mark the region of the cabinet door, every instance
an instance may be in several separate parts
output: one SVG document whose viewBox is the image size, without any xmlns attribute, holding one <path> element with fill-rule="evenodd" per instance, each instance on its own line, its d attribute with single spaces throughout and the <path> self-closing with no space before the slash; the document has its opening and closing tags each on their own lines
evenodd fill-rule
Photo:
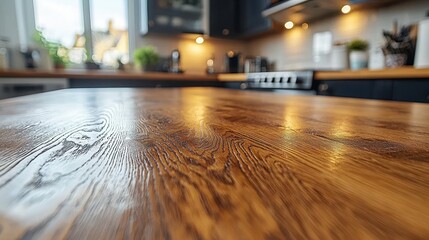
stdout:
<svg viewBox="0 0 429 240">
<path fill-rule="evenodd" d="M 373 84 L 371 81 L 349 80 L 351 81 L 333 80 L 331 81 L 322 81 L 318 84 L 317 91 L 317 95 L 336 96 L 340 97 L 363 98 L 372 98 L 373 94 Z"/>
<path fill-rule="evenodd" d="M 240 16 L 241 14 L 240 23 L 240 31 L 242 37 L 250 37 L 264 32 L 269 30 L 272 26 L 271 20 L 267 18 L 262 16 L 262 11 L 267 8 L 270 4 L 272 0 L 240 0 Z"/>
<path fill-rule="evenodd" d="M 203 33 L 203 11 L 204 0 L 141 0 L 141 30 L 142 34 L 153 33 L 171 34 L 186 33 Z"/>
<path fill-rule="evenodd" d="M 225 38 L 236 38 L 239 34 L 239 20 L 240 22 L 239 0 L 209 0 L 209 35 L 214 37 Z"/>
<path fill-rule="evenodd" d="M 398 80 L 394 81 L 393 92 L 393 100 L 401 101 L 420 102 L 429 103 L 429 79 L 424 79 L 422 80 Z"/>
<path fill-rule="evenodd" d="M 320 82 L 317 88 L 318 95 L 337 96 L 341 97 L 364 98 L 371 99 L 388 100 L 392 100 L 392 93 L 393 81 L 389 80 L 334 80 L 330 81 L 324 81 Z"/>
</svg>

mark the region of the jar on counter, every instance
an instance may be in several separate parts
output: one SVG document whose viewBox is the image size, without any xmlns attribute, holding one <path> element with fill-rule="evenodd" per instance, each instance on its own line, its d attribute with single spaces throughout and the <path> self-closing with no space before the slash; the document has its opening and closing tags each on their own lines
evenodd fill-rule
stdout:
<svg viewBox="0 0 429 240">
<path fill-rule="evenodd" d="M 8 44 L 8 40 L 5 38 L 0 38 L 0 70 L 6 70 L 10 68 L 10 60 Z"/>
<path fill-rule="evenodd" d="M 348 69 L 349 67 L 348 50 L 345 42 L 335 42 L 332 49 L 331 62 L 331 68 L 335 70 L 341 70 Z"/>
</svg>

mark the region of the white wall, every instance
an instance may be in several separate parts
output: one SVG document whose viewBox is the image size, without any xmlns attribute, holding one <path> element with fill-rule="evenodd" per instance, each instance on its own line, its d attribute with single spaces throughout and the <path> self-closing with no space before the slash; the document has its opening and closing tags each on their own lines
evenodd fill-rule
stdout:
<svg viewBox="0 0 429 240">
<path fill-rule="evenodd" d="M 10 56 L 11 68 L 16 69 L 25 69 L 25 64 L 22 56 L 20 53 L 21 50 L 25 50 L 28 46 L 33 49 L 38 49 L 41 55 L 41 58 L 45 60 L 40 62 L 39 67 L 41 69 L 51 69 L 52 65 L 46 51 L 38 46 L 33 40 L 35 26 L 34 25 L 34 19 L 33 0 L 0 0 L 0 37 L 6 37 L 9 41 L 8 45 L 11 49 Z"/>
<path fill-rule="evenodd" d="M 1 0 L 0 3 L 0 36 L 8 38 L 12 46 L 16 46 L 19 45 L 19 39 L 18 26 L 16 14 L 15 0 Z"/>
<path fill-rule="evenodd" d="M 317 64 L 313 61 L 312 44 L 312 38 L 314 33 L 326 31 L 331 31 L 333 35 L 333 41 L 346 41 L 355 38 L 363 38 L 370 42 L 372 51 L 383 43 L 382 30 L 391 30 L 395 19 L 397 20 L 400 26 L 415 23 L 424 18 L 425 14 L 429 9 L 429 0 L 422 0 L 418 1 L 408 1 L 383 8 L 361 11 L 356 11 L 346 15 L 337 16 L 312 23 L 307 31 L 297 28 L 256 40 L 250 43 L 249 50 L 251 54 L 267 56 L 276 62 L 277 69 L 306 68 L 318 67 L 323 68 L 330 66 L 330 62 L 326 62 Z"/>
</svg>

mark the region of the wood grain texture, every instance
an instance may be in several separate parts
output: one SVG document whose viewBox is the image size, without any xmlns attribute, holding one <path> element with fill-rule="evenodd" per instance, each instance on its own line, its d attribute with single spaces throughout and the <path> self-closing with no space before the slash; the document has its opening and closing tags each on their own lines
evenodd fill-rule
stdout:
<svg viewBox="0 0 429 240">
<path fill-rule="evenodd" d="M 284 96 L 275 94 L 208 88 L 177 89 L 69 89 L 0 101 L 0 239 L 429 239 L 429 105 L 311 96 Z"/>
</svg>

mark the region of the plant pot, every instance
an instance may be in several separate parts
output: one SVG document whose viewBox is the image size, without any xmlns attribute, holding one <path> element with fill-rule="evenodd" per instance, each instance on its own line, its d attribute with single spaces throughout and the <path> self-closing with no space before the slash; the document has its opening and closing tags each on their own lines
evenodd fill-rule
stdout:
<svg viewBox="0 0 429 240">
<path fill-rule="evenodd" d="M 65 69 L 65 65 L 63 64 L 55 63 L 54 66 L 55 69 L 60 70 L 64 70 Z"/>
<path fill-rule="evenodd" d="M 100 65 L 94 62 L 85 62 L 85 68 L 88 70 L 96 70 L 100 69 Z"/>
<path fill-rule="evenodd" d="M 143 65 L 142 67 L 142 71 L 145 72 L 156 72 L 157 70 L 157 65 L 155 64 L 151 64 L 149 65 Z"/>
<path fill-rule="evenodd" d="M 385 56 L 385 66 L 389 68 L 394 68 L 404 66 L 407 62 L 407 58 L 408 58 L 407 54 L 389 54 Z"/>
<path fill-rule="evenodd" d="M 352 70 L 356 70 L 368 68 L 368 53 L 365 51 L 351 51 L 349 55 L 350 65 L 350 66 Z"/>
</svg>

